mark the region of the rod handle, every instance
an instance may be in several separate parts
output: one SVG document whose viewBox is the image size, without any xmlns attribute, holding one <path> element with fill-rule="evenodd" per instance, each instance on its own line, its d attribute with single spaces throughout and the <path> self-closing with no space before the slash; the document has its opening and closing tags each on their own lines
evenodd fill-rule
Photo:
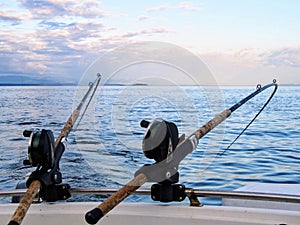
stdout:
<svg viewBox="0 0 300 225">
<path fill-rule="evenodd" d="M 10 225 L 21 225 L 17 222 L 15 221 L 11 221 L 7 224 Z"/>
<path fill-rule="evenodd" d="M 124 186 L 108 198 L 102 203 L 97 206 L 97 207 L 86 213 L 85 218 L 85 219 L 88 224 L 95 224 L 105 215 L 132 193 L 145 183 L 148 181 L 146 175 L 142 174 L 142 173 L 138 175 Z"/>
<path fill-rule="evenodd" d="M 194 132 L 191 136 L 195 135 L 197 139 L 198 140 L 202 138 L 204 136 L 221 123 L 227 118 L 231 115 L 231 113 L 230 109 L 227 109 L 218 114 L 212 119 L 209 121 L 204 125 Z"/>
<path fill-rule="evenodd" d="M 90 211 L 86 213 L 85 218 L 86 222 L 89 224 L 96 224 L 104 215 L 102 211 L 97 207 L 95 208 Z"/>
<path fill-rule="evenodd" d="M 39 192 L 41 185 L 40 181 L 36 180 L 34 181 L 32 181 L 26 193 L 23 198 L 22 198 L 18 207 L 12 217 L 11 220 L 8 225 L 20 225 L 26 214 L 33 200 L 38 192 Z"/>
</svg>

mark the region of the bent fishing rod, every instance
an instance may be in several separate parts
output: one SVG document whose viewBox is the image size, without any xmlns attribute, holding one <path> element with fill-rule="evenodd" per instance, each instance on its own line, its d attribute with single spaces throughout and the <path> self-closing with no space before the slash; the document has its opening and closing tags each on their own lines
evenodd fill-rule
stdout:
<svg viewBox="0 0 300 225">
<path fill-rule="evenodd" d="M 256 90 L 252 93 L 231 107 L 223 111 L 186 138 L 184 136 L 178 137 L 178 128 L 174 123 L 161 120 L 155 120 L 151 123 L 145 120 L 141 121 L 141 126 L 146 128 L 142 145 L 145 156 L 156 161 L 155 163 L 145 165 L 136 172 L 134 178 L 95 208 L 85 214 L 85 221 L 90 224 L 95 224 L 111 210 L 139 188 L 147 182 L 157 182 L 151 186 L 151 196 L 154 201 L 168 202 L 173 201 L 181 201 L 186 198 L 185 187 L 181 184 L 176 184 L 179 180 L 179 175 L 178 170 L 179 164 L 186 156 L 197 148 L 199 140 L 227 118 L 235 111 L 258 94 L 271 87 L 275 87 L 269 98 L 262 108 L 246 128 L 250 126 L 250 125 L 271 100 L 276 92 L 278 86 L 275 79 L 274 79 L 272 83 L 264 86 L 258 85 Z M 244 129 L 242 133 L 246 130 Z"/>
<path fill-rule="evenodd" d="M 70 197 L 70 186 L 67 184 L 61 184 L 62 180 L 62 176 L 59 169 L 59 161 L 66 147 L 66 140 L 80 114 L 82 108 L 89 95 L 91 94 L 90 99 L 91 100 L 101 80 L 101 75 L 97 73 L 97 77 L 94 82 L 89 82 L 89 87 L 79 104 L 69 117 L 61 131 L 55 142 L 53 134 L 51 130 L 24 130 L 23 135 L 30 138 L 28 149 L 28 160 L 24 160 L 24 164 L 38 168 L 33 172 L 31 174 L 26 182 L 27 190 L 14 213 L 8 225 L 20 225 L 22 222 L 29 208 L 37 194 L 44 200 L 52 202 L 59 200 L 64 200 Z M 85 112 L 90 102 L 89 100 L 84 112 Z M 94 91 L 92 93 L 93 87 Z M 80 117 L 82 118 L 84 114 Z"/>
</svg>

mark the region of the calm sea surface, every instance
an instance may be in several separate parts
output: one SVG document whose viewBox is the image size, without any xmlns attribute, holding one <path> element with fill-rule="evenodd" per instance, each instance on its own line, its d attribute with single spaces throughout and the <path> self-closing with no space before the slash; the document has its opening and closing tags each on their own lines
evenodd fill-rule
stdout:
<svg viewBox="0 0 300 225">
<path fill-rule="evenodd" d="M 120 187 L 133 178 L 134 172 L 144 164 L 153 162 L 143 155 L 141 148 L 142 139 L 145 130 L 138 125 L 142 119 L 152 120 L 156 118 L 161 118 L 176 123 L 181 134 L 189 135 L 218 113 L 231 106 L 255 90 L 255 87 L 228 87 L 214 88 L 184 87 L 109 86 L 99 89 L 80 125 L 68 137 L 68 147 L 62 157 L 60 166 L 64 182 L 74 187 Z M 232 190 L 254 182 L 287 183 L 300 183 L 300 86 L 279 86 L 278 90 L 271 102 L 258 118 L 230 149 L 226 151 L 223 155 L 219 155 L 247 124 L 265 102 L 272 90 L 267 90 L 236 111 L 220 126 L 201 139 L 197 149 L 180 164 L 180 182 L 191 188 L 222 190 Z M 1 86 L 0 91 L 0 138 L 1 142 L 0 159 L 0 190 L 14 189 L 19 181 L 24 179 L 25 175 L 31 172 L 34 168 L 23 168 L 23 160 L 27 158 L 28 138 L 22 137 L 23 129 L 38 128 L 52 129 L 56 138 L 67 119 L 80 100 L 87 88 L 83 87 L 10 87 Z M 73 196 L 68 201 L 98 201 L 100 196 Z M 129 201 L 145 200 L 150 202 L 150 197 L 136 197 L 130 197 Z M 0 203 L 9 202 L 11 198 L 0 198 Z M 144 186 L 149 188 L 151 183 Z"/>
</svg>

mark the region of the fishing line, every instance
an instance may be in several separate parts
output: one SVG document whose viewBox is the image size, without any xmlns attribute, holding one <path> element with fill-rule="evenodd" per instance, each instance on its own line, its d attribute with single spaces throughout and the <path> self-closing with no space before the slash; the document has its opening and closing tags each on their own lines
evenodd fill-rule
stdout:
<svg viewBox="0 0 300 225">
<path fill-rule="evenodd" d="M 249 127 L 256 119 L 269 103 L 273 97 L 276 91 L 278 86 L 276 82 L 276 79 L 274 79 L 272 83 L 263 87 L 259 84 L 257 86 L 257 90 L 250 95 L 245 98 L 238 103 L 231 107 L 229 110 L 232 112 L 239 108 L 242 105 L 254 97 L 258 94 L 270 87 L 273 86 L 275 87 L 272 93 L 268 99 L 262 107 L 249 123 L 247 125 L 239 134 L 227 147 L 227 148 L 220 153 L 219 152 L 218 156 L 222 156 L 238 139 Z"/>
</svg>

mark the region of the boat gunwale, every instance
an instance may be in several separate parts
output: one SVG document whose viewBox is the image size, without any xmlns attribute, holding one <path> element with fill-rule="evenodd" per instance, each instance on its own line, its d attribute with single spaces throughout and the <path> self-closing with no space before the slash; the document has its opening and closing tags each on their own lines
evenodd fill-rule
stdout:
<svg viewBox="0 0 300 225">
<path fill-rule="evenodd" d="M 192 191 L 196 197 L 208 197 L 215 198 L 238 199 L 256 200 L 271 201 L 278 202 L 295 203 L 300 203 L 300 196 L 298 195 L 282 194 L 272 193 L 253 192 L 245 191 L 226 191 L 210 190 L 190 189 L 186 189 L 187 197 Z M 76 195 L 87 194 L 98 194 L 109 195 L 114 193 L 119 190 L 116 188 L 71 188 L 70 190 L 72 194 Z M 25 194 L 27 189 L 16 189 L 14 190 L 8 190 L 0 191 L 0 197 L 21 196 Z M 151 189 L 138 189 L 132 194 L 137 195 L 151 195 Z"/>
</svg>

